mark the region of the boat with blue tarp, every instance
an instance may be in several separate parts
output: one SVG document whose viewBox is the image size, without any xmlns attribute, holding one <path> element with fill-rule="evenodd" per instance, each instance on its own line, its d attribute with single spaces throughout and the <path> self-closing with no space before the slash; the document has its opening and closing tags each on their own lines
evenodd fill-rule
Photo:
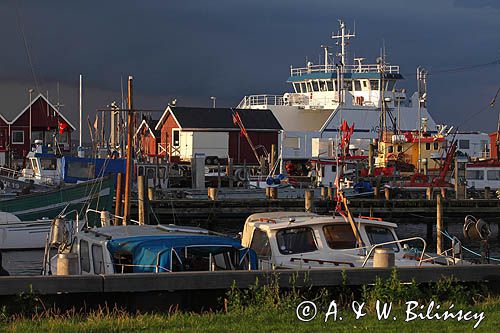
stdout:
<svg viewBox="0 0 500 333">
<path fill-rule="evenodd" d="M 213 233 L 205 229 L 194 227 L 186 227 L 174 225 L 130 225 L 108 226 L 97 228 L 89 228 L 85 226 L 79 231 L 77 226 L 72 236 L 69 231 L 71 224 L 60 222 L 55 223 L 50 235 L 50 241 L 46 250 L 46 255 L 50 246 L 58 246 L 58 252 L 44 263 L 44 274 L 67 275 L 112 274 L 135 273 L 156 273 L 190 271 L 249 270 L 257 269 L 257 256 L 254 250 L 242 246 L 239 239 Z"/>
</svg>

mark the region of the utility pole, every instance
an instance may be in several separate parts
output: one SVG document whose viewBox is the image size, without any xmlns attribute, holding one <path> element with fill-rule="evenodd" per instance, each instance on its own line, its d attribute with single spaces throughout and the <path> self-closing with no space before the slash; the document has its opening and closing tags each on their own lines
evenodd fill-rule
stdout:
<svg viewBox="0 0 500 333">
<path fill-rule="evenodd" d="M 29 143 L 30 147 L 31 147 L 32 142 L 32 94 L 34 91 L 35 90 L 31 88 L 28 92 L 29 92 L 29 97 L 30 101 L 29 108 Z"/>
<path fill-rule="evenodd" d="M 132 83 L 133 77 L 129 75 L 128 82 L 128 100 L 127 123 L 127 142 L 126 165 L 125 190 L 124 195 L 124 205 L 123 224 L 130 224 L 130 194 L 131 190 L 132 170 L 132 161 L 133 129 L 133 112 L 132 87 Z"/>
</svg>

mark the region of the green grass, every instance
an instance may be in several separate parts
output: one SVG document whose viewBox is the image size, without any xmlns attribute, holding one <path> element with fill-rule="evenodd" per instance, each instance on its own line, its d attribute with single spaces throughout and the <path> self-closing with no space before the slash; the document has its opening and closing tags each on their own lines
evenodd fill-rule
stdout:
<svg viewBox="0 0 500 333">
<path fill-rule="evenodd" d="M 21 294 L 17 303 L 0 309 L 0 332 L 7 332 L 197 332 L 350 332 L 440 332 L 471 332 L 477 320 L 459 321 L 453 319 L 443 320 L 426 320 L 416 319 L 406 323 L 406 302 L 413 300 L 427 306 L 431 301 L 441 305 L 441 309 L 433 312 L 443 313 L 452 304 L 454 313 L 461 309 L 475 313 L 484 312 L 484 318 L 474 332 L 500 332 L 500 297 L 494 296 L 481 284 L 463 284 L 447 278 L 433 284 L 401 283 L 395 273 L 385 281 L 379 279 L 372 285 L 351 289 L 346 284 L 346 276 L 341 286 L 330 289 L 317 289 L 310 287 L 295 288 L 286 291 L 280 290 L 277 275 L 273 275 L 265 285 L 259 285 L 258 281 L 248 289 L 240 290 L 233 286 L 221 303 L 221 311 L 202 313 L 192 313 L 177 311 L 166 313 L 140 314 L 131 314 L 124 311 L 105 309 L 88 313 L 73 311 L 62 313 L 43 309 L 37 296 L 33 293 Z M 308 322 L 301 322 L 296 315 L 296 307 L 304 300 L 314 301 L 318 310 L 316 317 Z M 388 320 L 378 320 L 376 312 L 376 300 L 393 304 L 393 308 Z M 336 322 L 332 315 L 325 324 L 325 314 L 332 299 L 338 304 L 339 311 Z M 353 301 L 365 302 L 364 311 L 367 315 L 357 320 L 351 307 Z M 426 307 L 421 312 L 425 314 Z"/>
<path fill-rule="evenodd" d="M 131 315 L 119 312 L 95 312 L 87 316 L 75 315 L 54 316 L 50 315 L 39 318 L 20 318 L 11 320 L 0 326 L 1 330 L 7 332 L 137 332 L 292 332 L 353 332 L 353 330 L 364 332 L 470 332 L 475 322 L 439 321 L 417 320 L 405 323 L 402 308 L 393 313 L 398 320 L 378 321 L 375 313 L 371 312 L 359 320 L 355 320 L 353 313 L 342 314 L 343 320 L 323 322 L 324 315 L 320 314 L 313 320 L 309 322 L 300 322 L 295 315 L 295 311 L 282 311 L 278 309 L 263 309 L 249 308 L 242 311 L 223 313 L 211 313 L 201 314 L 183 313 L 161 314 L 145 314 Z M 485 318 L 475 332 L 497 332 L 500 321 L 500 299 L 493 302 L 488 302 L 478 306 L 470 307 L 464 309 L 485 312 Z"/>
</svg>

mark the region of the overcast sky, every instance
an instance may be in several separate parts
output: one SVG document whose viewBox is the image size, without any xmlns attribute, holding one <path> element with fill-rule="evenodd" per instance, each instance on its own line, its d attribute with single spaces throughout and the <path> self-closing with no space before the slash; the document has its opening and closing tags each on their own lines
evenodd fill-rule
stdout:
<svg viewBox="0 0 500 333">
<path fill-rule="evenodd" d="M 376 1 L 292 0 L 188 0 L 182 1 L 162 0 L 78 1 L 56 0 L 5 0 L 0 3 L 0 37 L 2 44 L 0 55 L 0 83 L 1 113 L 11 120 L 28 102 L 28 88 L 36 87 L 21 34 L 24 30 L 40 91 L 48 92 L 52 101 L 57 102 L 56 83 L 60 83 L 60 100 L 65 106 L 61 109 L 75 124 L 78 117 L 78 75 L 83 73 L 85 82 L 85 111 L 93 116 L 96 110 L 120 98 L 120 78 L 133 74 L 137 108 L 163 109 L 174 97 L 183 106 L 211 106 L 210 96 L 217 96 L 217 106 L 236 106 L 244 95 L 265 93 L 280 94 L 290 89 L 286 81 L 290 65 L 302 66 L 306 59 L 317 63 L 322 51 L 319 45 L 333 42 L 329 37 L 338 30 L 337 18 L 343 18 L 350 27 L 356 22 L 356 37 L 351 43 L 349 54 L 363 57 L 374 63 L 384 40 L 390 63 L 399 65 L 406 79 L 399 86 L 414 91 L 416 66 L 425 66 L 429 71 L 429 110 L 437 122 L 458 125 L 465 130 L 495 131 L 500 107 L 500 99 L 495 109 L 478 112 L 488 105 L 500 84 L 500 64 L 449 72 L 445 70 L 500 61 L 500 0 L 380 0 Z"/>
</svg>

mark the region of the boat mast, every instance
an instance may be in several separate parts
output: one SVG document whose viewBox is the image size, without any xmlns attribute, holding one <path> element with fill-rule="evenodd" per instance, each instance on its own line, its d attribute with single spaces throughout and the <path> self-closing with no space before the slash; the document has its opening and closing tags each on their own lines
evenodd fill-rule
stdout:
<svg viewBox="0 0 500 333">
<path fill-rule="evenodd" d="M 133 77 L 129 75 L 128 82 L 128 99 L 127 122 L 127 134 L 126 167 L 125 187 L 124 198 L 124 211 L 122 223 L 126 225 L 129 224 L 130 218 L 130 197 L 132 174 L 132 151 L 133 139 L 132 135 L 133 129 L 133 111 L 132 88 L 132 83 Z"/>
<path fill-rule="evenodd" d="M 343 79 L 345 71 L 345 66 L 347 65 L 346 56 L 346 50 L 347 42 L 350 38 L 355 37 L 355 34 L 348 31 L 346 33 L 346 26 L 344 21 L 339 20 L 340 30 L 337 35 L 332 35 L 331 38 L 334 39 L 340 39 L 341 49 L 341 53 L 337 55 L 339 55 L 341 59 L 340 66 L 340 75 L 337 76 L 341 79 L 337 81 L 338 85 L 339 95 L 339 103 L 341 104 L 346 100 L 344 95 L 345 91 L 343 85 Z"/>
<path fill-rule="evenodd" d="M 417 79 L 418 101 L 418 122 L 419 126 L 418 133 L 418 172 L 421 172 L 421 148 L 422 126 L 422 117 L 421 112 L 422 104 L 425 103 L 426 97 L 427 96 L 426 89 L 426 81 L 427 71 L 419 66 L 417 69 Z"/>
</svg>

